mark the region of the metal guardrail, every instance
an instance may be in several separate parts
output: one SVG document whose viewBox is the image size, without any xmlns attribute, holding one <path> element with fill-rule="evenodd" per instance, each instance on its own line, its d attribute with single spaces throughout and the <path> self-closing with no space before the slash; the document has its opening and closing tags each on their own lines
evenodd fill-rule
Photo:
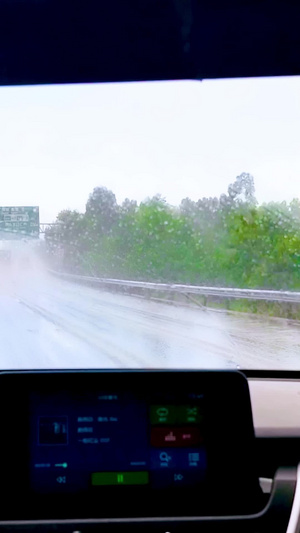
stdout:
<svg viewBox="0 0 300 533">
<path fill-rule="evenodd" d="M 228 299 L 236 299 L 259 300 L 281 302 L 300 303 L 300 292 L 282 291 L 248 289 L 228 288 L 210 287 L 187 285 L 158 283 L 137 281 L 90 277 L 49 270 L 49 272 L 56 276 L 67 279 L 90 284 L 97 286 L 117 286 L 125 288 L 131 288 L 157 291 L 173 293 L 180 293 L 184 295 L 196 295 L 208 297 L 211 296 Z"/>
</svg>

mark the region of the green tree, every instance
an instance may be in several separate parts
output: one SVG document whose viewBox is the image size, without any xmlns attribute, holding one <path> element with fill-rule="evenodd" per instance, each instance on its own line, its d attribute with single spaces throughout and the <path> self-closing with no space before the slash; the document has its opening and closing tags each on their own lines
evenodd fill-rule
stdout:
<svg viewBox="0 0 300 533">
<path fill-rule="evenodd" d="M 91 232 L 96 236 L 106 235 L 111 232 L 118 220 L 119 211 L 116 198 L 113 192 L 104 187 L 96 187 L 90 195 L 86 205 L 86 217 L 89 221 L 89 227 Z"/>
</svg>

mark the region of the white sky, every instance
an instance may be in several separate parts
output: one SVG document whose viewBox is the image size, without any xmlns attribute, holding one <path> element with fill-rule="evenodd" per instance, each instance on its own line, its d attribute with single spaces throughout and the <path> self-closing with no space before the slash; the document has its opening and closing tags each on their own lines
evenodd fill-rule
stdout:
<svg viewBox="0 0 300 533">
<path fill-rule="evenodd" d="M 273 200 L 280 201 L 300 197 L 300 78 L 294 78 L 168 82 L 127 84 L 6 87 L 0 88 L 0 205 L 40 205 L 42 223 L 53 221 L 59 211 L 65 208 L 84 210 L 89 193 L 97 186 L 105 186 L 115 193 L 119 202 L 128 197 L 140 201 L 159 192 L 172 204 L 177 204 L 186 196 L 196 200 L 204 196 L 220 196 L 241 172 L 250 172 L 254 177 L 258 202 Z"/>
</svg>

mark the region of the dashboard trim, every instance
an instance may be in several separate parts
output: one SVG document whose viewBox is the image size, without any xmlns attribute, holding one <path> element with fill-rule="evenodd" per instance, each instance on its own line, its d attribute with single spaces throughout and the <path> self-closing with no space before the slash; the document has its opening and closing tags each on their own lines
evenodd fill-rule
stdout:
<svg viewBox="0 0 300 533">
<path fill-rule="evenodd" d="M 290 380 L 282 378 L 277 379 L 255 378 L 248 378 L 254 425 L 256 437 L 300 437 L 300 378 Z"/>
<path fill-rule="evenodd" d="M 295 492 L 293 504 L 287 531 L 286 533 L 299 533 L 300 529 L 300 463 L 297 468 L 297 479 Z"/>
</svg>

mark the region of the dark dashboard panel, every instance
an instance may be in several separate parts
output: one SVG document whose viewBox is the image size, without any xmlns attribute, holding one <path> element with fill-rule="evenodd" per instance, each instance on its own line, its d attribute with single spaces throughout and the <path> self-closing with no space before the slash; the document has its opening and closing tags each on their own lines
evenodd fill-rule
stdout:
<svg viewBox="0 0 300 533">
<path fill-rule="evenodd" d="M 1 451 L 6 459 L 1 466 L 1 478 L 5 485 L 4 504 L 0 511 L 2 519 L 74 519 L 91 517 L 113 519 L 119 518 L 247 514 L 259 511 L 263 502 L 258 483 L 255 455 L 254 435 L 249 392 L 246 378 L 238 372 L 96 371 L 82 372 L 1 373 L 0 378 L 1 405 L 7 405 L 1 421 L 6 429 Z M 12 443 L 18 443 L 18 453 Z M 15 504 L 16 498 L 19 503 L 17 510 Z"/>
<path fill-rule="evenodd" d="M 83 533 L 126 531 L 166 532 L 179 533 L 202 531 L 210 532 L 281 533 L 287 530 L 292 508 L 297 480 L 297 466 L 276 469 L 276 465 L 297 463 L 297 438 L 293 443 L 293 452 L 288 463 L 289 444 L 283 439 L 254 439 L 251 407 L 247 380 L 240 372 L 196 371 L 82 371 L 0 372 L 1 419 L 2 423 L 1 458 L 2 504 L 0 510 L 0 531 L 47 531 L 71 533 L 79 531 Z M 274 476 L 271 497 L 262 494 L 258 485 L 258 474 Z"/>
</svg>

